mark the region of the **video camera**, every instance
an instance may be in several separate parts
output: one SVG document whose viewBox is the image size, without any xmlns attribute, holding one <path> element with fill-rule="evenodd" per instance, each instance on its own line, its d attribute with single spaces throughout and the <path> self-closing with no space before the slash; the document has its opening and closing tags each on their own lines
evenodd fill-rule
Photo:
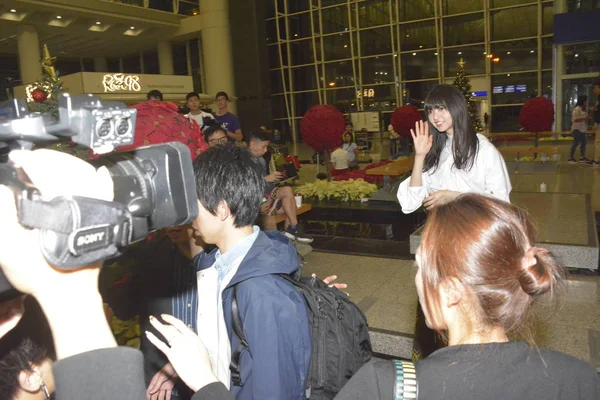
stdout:
<svg viewBox="0 0 600 400">
<path fill-rule="evenodd" d="M 64 196 L 45 201 L 22 171 L 10 163 L 0 164 L 0 184 L 10 187 L 14 192 L 21 226 L 40 229 L 41 252 L 49 263 L 60 269 L 71 269 L 87 265 L 120 255 L 128 244 L 145 239 L 148 234 L 157 229 L 186 224 L 194 220 L 198 212 L 195 182 L 189 149 L 182 143 L 173 142 L 139 148 L 128 152 L 112 153 L 91 162 L 95 167 L 106 166 L 111 175 L 114 185 L 114 202 L 75 196 Z M 58 121 L 49 114 L 30 113 L 25 100 L 14 100 L 0 104 L 0 141 L 8 148 L 28 148 L 53 141 L 68 140 L 88 148 L 101 155 L 133 143 L 137 111 L 119 102 L 102 102 L 96 96 L 86 95 L 72 97 L 64 93 L 59 100 L 59 116 Z M 18 294 L 0 271 L 0 301 Z"/>
</svg>

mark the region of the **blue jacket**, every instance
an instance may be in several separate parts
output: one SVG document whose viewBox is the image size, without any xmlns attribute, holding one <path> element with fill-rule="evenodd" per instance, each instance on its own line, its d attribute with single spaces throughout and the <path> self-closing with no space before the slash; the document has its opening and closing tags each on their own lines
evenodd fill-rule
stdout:
<svg viewBox="0 0 600 400">
<path fill-rule="evenodd" d="M 241 387 L 230 384 L 231 392 L 235 395 L 237 400 L 266 399 L 304 399 L 310 365 L 312 348 L 307 306 L 303 297 L 294 286 L 275 274 L 291 274 L 298 270 L 299 264 L 295 246 L 280 232 L 261 232 L 241 263 L 236 274 L 223 292 L 222 296 L 224 315 L 233 354 L 239 342 L 232 329 L 232 286 L 237 284 L 237 299 L 244 330 L 249 346 L 241 355 L 240 365 L 242 382 Z"/>
</svg>

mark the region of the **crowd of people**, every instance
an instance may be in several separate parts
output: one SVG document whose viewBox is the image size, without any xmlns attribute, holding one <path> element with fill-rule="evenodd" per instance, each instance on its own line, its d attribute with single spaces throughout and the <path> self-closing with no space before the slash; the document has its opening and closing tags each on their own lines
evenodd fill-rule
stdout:
<svg viewBox="0 0 600 400">
<path fill-rule="evenodd" d="M 283 179 L 264 157 L 270 138 L 260 131 L 247 135 L 247 148 L 234 145 L 243 133 L 227 111 L 227 94 L 217 94 L 219 111 L 213 116 L 202 115 L 192 93 L 188 97 L 189 117 L 202 124 L 207 149 L 195 157 L 194 166 L 199 214 L 191 225 L 166 229 L 166 235 L 129 249 L 140 262 L 131 280 L 111 305 L 117 315 L 141 315 L 143 336 L 141 351 L 117 346 L 105 316 L 103 300 L 98 289 L 99 263 L 66 273 L 49 266 L 39 249 L 37 232 L 19 225 L 13 192 L 0 185 L 0 243 L 0 267 L 15 288 L 37 299 L 47 319 L 54 341 L 55 362 L 51 379 L 44 352 L 36 350 L 27 340 L 0 356 L 0 385 L 10 386 L 6 399 L 47 398 L 55 387 L 57 399 L 304 399 L 310 397 L 310 381 L 311 353 L 314 342 L 306 301 L 287 278 L 301 273 L 301 265 L 292 241 L 305 239 L 298 227 L 292 191 L 272 184 Z M 448 345 L 416 363 L 413 371 L 399 377 L 397 363 L 379 360 L 364 364 L 338 393 L 330 393 L 337 399 L 382 399 L 405 398 L 436 399 L 599 399 L 600 381 L 592 365 L 559 352 L 537 348 L 525 333 L 523 342 L 515 340 L 537 302 L 559 294 L 567 274 L 548 250 L 536 247 L 534 225 L 527 213 L 510 203 L 511 184 L 503 159 L 493 145 L 471 127 L 464 96 L 450 85 L 438 85 L 425 99 L 426 121 L 419 121 L 412 132 L 415 155 L 413 173 L 399 186 L 398 199 L 405 214 L 424 206 L 429 212 L 416 258 L 415 284 L 427 325 L 445 336 Z M 113 192 L 104 175 L 82 160 L 51 151 L 13 151 L 9 158 L 26 173 L 42 194 L 91 196 L 111 201 Z M 22 316 L 22 298 L 0 302 L 0 336 L 10 331 Z M 286 231 L 265 231 L 255 225 L 260 213 L 274 213 L 281 208 L 286 216 Z M 350 168 L 353 136 L 344 134 L 346 162 Z M 326 284 L 344 288 L 333 276 L 325 278 Z M 234 332 L 234 324 L 243 324 L 243 338 Z"/>
</svg>

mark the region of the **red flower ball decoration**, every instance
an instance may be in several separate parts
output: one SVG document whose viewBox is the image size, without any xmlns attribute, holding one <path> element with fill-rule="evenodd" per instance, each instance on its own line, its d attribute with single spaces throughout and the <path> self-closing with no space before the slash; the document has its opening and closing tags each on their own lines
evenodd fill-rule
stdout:
<svg viewBox="0 0 600 400">
<path fill-rule="evenodd" d="M 550 131 L 555 119 L 555 111 L 552 101 L 543 97 L 536 97 L 526 102 L 521 109 L 519 117 L 519 124 L 529 132 L 536 133 Z"/>
<path fill-rule="evenodd" d="M 333 106 L 329 105 L 318 105 L 310 108 L 303 117 L 300 124 L 302 134 L 304 142 L 314 150 L 320 152 L 333 149 L 337 147 L 341 144 L 341 135 L 345 126 L 345 120 L 343 114 Z"/>
<path fill-rule="evenodd" d="M 32 99 L 37 103 L 42 103 L 46 100 L 48 96 L 46 92 L 42 89 L 36 88 L 31 93 Z"/>
<path fill-rule="evenodd" d="M 396 109 L 392 115 L 390 122 L 393 127 L 394 131 L 401 136 L 409 138 L 411 137 L 410 130 L 415 128 L 416 122 L 422 120 L 422 116 L 417 107 L 408 105 L 402 106 Z"/>
</svg>

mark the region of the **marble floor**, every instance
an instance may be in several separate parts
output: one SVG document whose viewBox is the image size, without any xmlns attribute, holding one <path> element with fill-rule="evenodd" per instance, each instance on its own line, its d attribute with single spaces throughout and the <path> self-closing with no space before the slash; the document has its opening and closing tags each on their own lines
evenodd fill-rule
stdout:
<svg viewBox="0 0 600 400">
<path fill-rule="evenodd" d="M 320 277 L 336 274 L 339 281 L 349 284 L 347 291 L 352 299 L 366 314 L 371 328 L 411 335 L 414 335 L 417 303 L 418 299 L 414 282 L 415 268 L 412 261 L 312 252 L 305 257 L 304 274 L 316 273 Z M 554 311 L 549 305 L 540 305 L 535 311 L 535 317 L 530 324 L 536 345 L 561 351 L 592 363 L 600 369 L 600 360 L 598 356 L 600 341 L 600 279 L 596 276 L 588 276 L 581 274 L 572 274 L 569 278 L 564 292 L 558 299 L 558 305 Z"/>
</svg>

